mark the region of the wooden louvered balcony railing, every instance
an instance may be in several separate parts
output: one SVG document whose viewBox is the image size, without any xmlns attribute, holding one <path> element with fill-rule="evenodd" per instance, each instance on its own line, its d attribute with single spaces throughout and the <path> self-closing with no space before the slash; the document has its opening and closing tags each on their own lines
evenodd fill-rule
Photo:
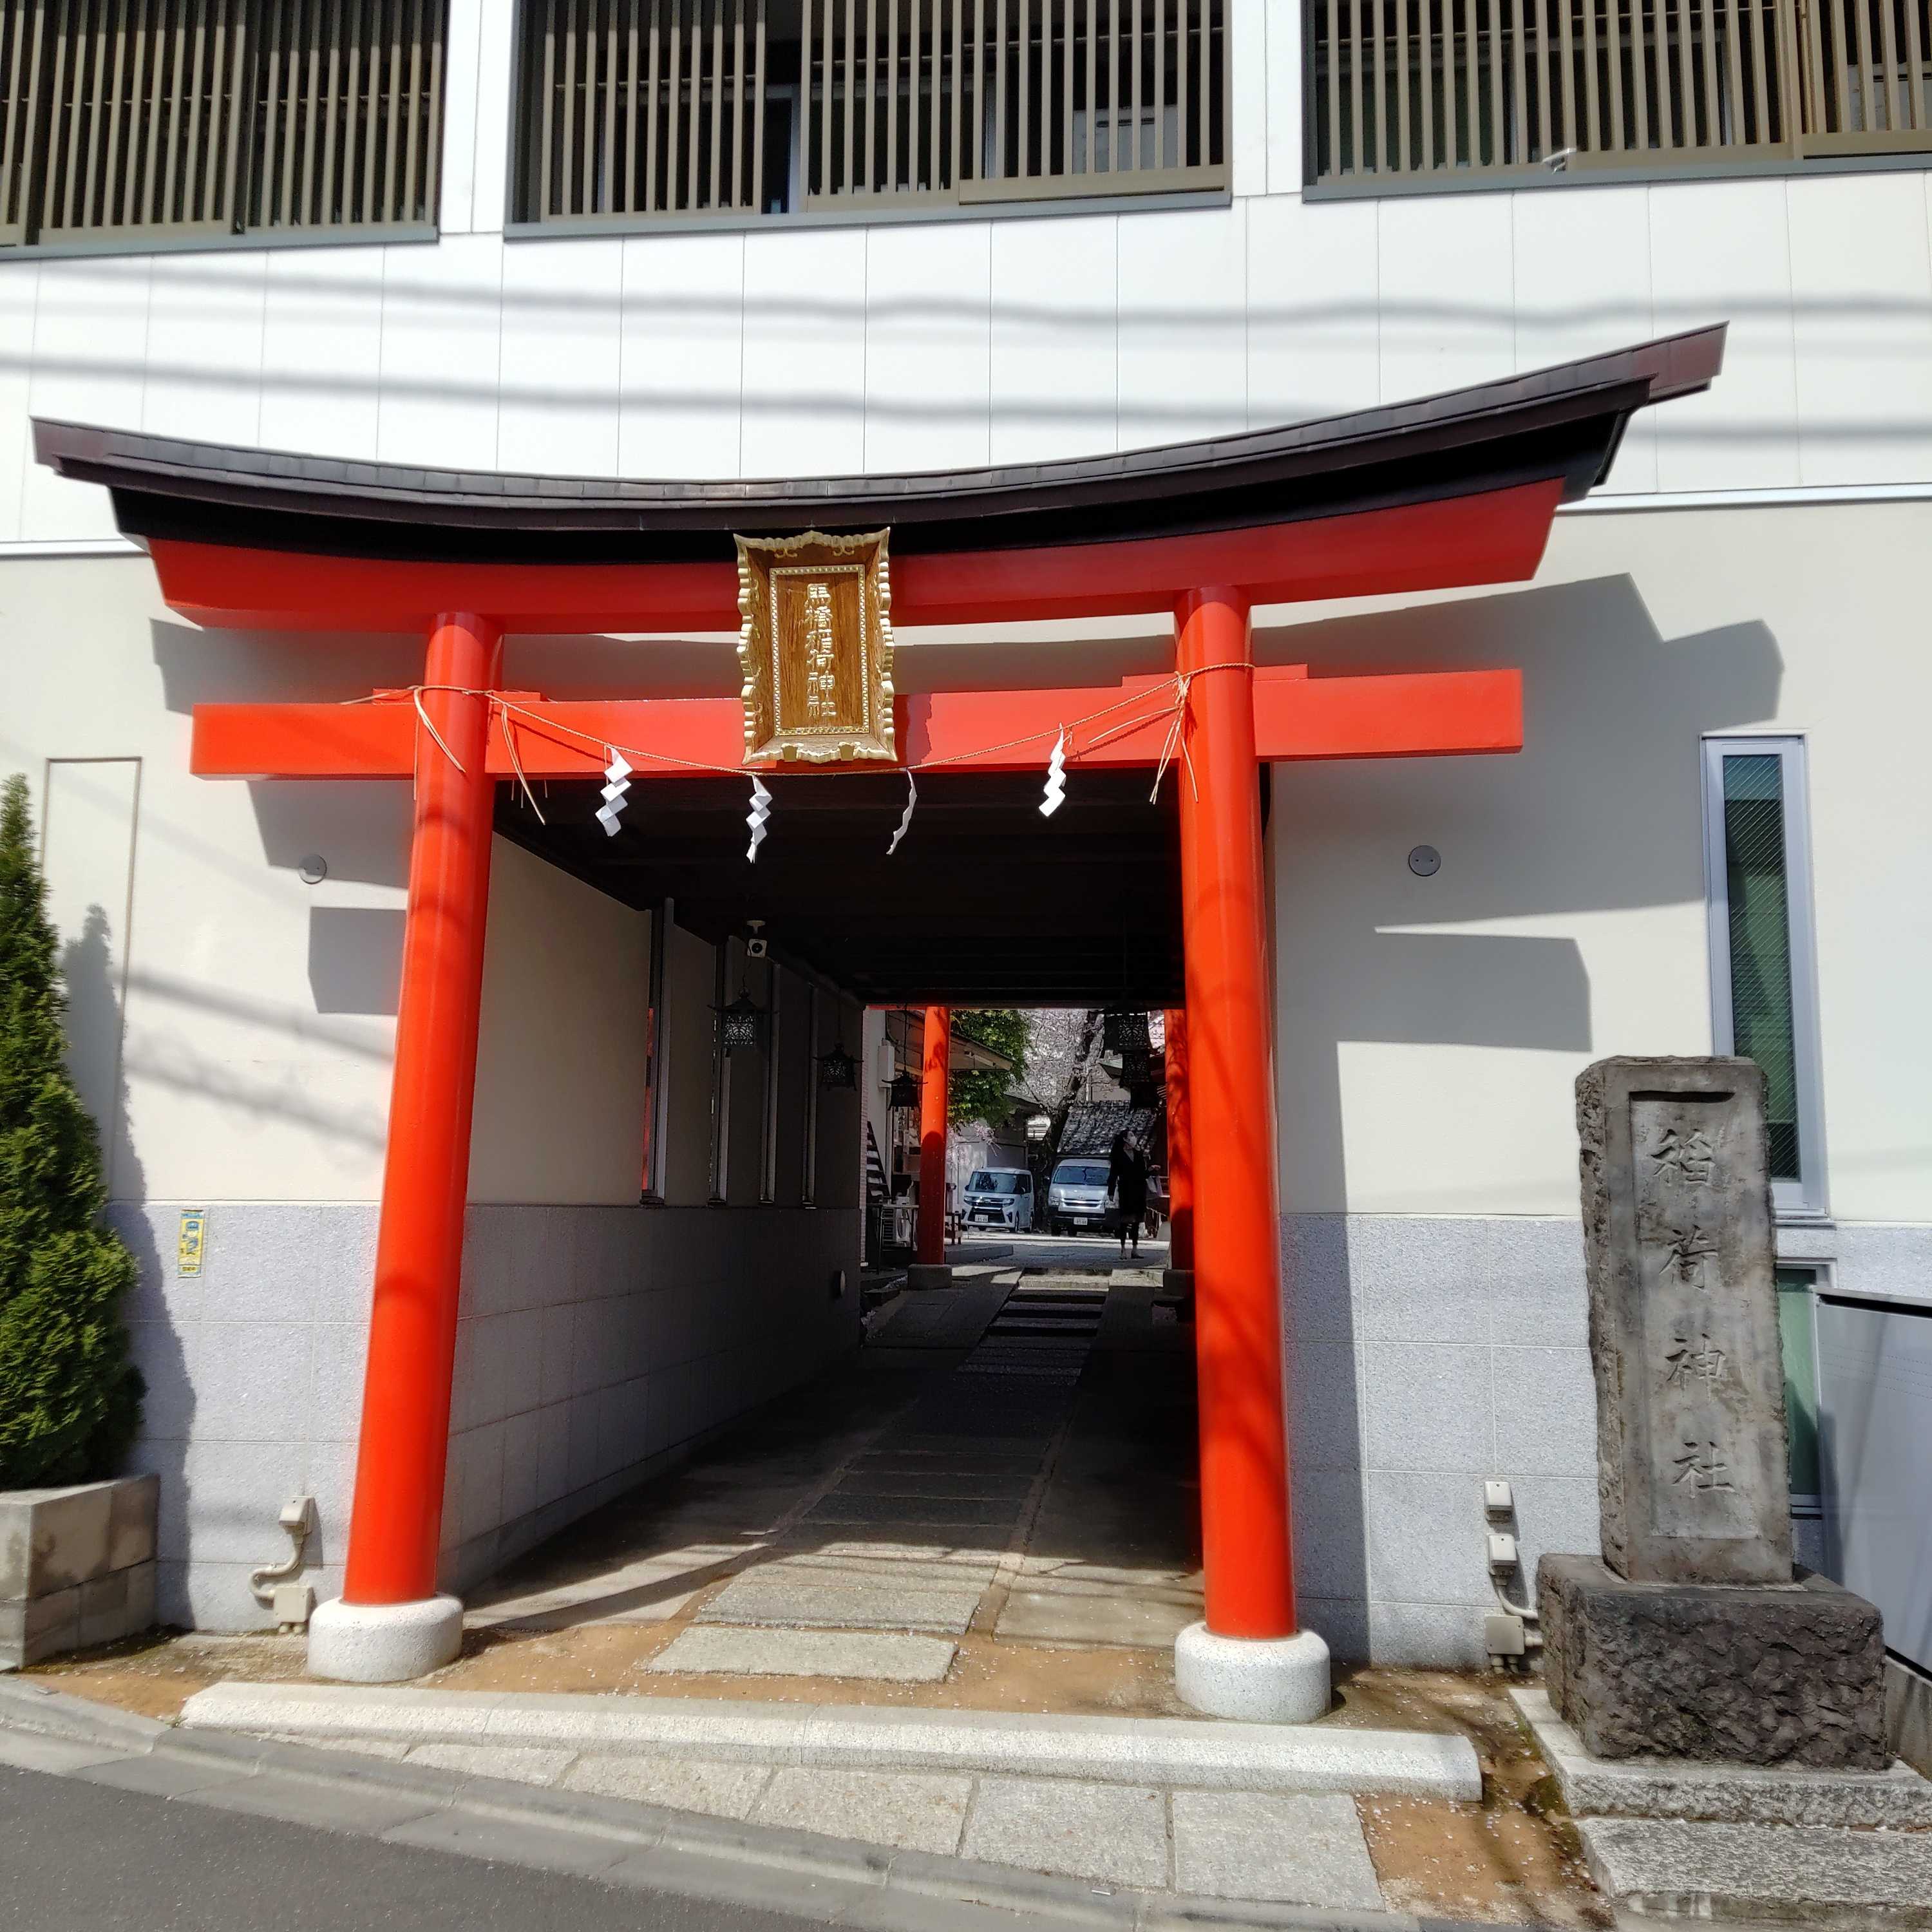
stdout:
<svg viewBox="0 0 1932 1932">
<path fill-rule="evenodd" d="M 1932 0 L 1307 0 L 1306 68 L 1312 180 L 1322 185 L 1389 190 L 1540 173 L 1704 172 L 1822 156 L 1910 153 L 1932 147 Z"/>
<path fill-rule="evenodd" d="M 520 50 L 518 219 L 527 224 L 590 224 L 675 216 L 764 216 L 1076 199 L 1225 188 L 1228 178 L 1226 0 L 528 0 Z"/>
</svg>

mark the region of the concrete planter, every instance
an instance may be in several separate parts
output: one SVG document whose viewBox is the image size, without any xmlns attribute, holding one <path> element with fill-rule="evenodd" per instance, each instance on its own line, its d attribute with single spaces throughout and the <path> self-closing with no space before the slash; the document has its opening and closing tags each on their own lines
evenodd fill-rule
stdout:
<svg viewBox="0 0 1932 1932">
<path fill-rule="evenodd" d="M 148 1628 L 154 1623 L 158 1477 L 149 1474 L 58 1488 L 0 1491 L 0 1670 L 19 1669 L 61 1652 L 116 1640 Z"/>
</svg>

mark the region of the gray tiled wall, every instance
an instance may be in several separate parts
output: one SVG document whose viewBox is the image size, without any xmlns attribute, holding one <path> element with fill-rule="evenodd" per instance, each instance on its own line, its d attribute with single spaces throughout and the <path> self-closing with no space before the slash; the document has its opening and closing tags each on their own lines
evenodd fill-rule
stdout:
<svg viewBox="0 0 1932 1932">
<path fill-rule="evenodd" d="M 811 1374 L 858 1336 L 856 1286 L 838 1303 L 826 1293 L 831 1270 L 844 1266 L 856 1285 L 859 1220 L 854 1211 L 473 1206 L 470 1211 L 445 1516 L 444 1580 L 461 1588 L 621 1488 L 680 1443 Z M 202 1274 L 184 1280 L 175 1270 L 178 1204 L 117 1204 L 110 1216 L 141 1262 L 140 1282 L 128 1312 L 135 1357 L 149 1385 L 132 1468 L 160 1478 L 160 1613 L 164 1621 L 218 1630 L 260 1627 L 267 1619 L 248 1588 L 248 1571 L 287 1553 L 276 1514 L 290 1496 L 315 1495 L 322 1527 L 309 1579 L 323 1598 L 339 1592 L 354 1470 L 377 1214 L 374 1205 L 238 1203 L 210 1208 Z"/>
<path fill-rule="evenodd" d="M 1284 1217 L 1284 1315 L 1289 1352 L 1298 1576 L 1305 1616 L 1341 1656 L 1390 1662 L 1470 1664 L 1483 1662 L 1482 1614 L 1494 1605 L 1485 1562 L 1483 1479 L 1505 1476 L 1514 1484 L 1526 1575 L 1544 1550 L 1598 1548 L 1594 1396 L 1588 1359 L 1580 1226 L 1575 1221 L 1530 1217 L 1470 1218 L 1309 1215 Z"/>
</svg>

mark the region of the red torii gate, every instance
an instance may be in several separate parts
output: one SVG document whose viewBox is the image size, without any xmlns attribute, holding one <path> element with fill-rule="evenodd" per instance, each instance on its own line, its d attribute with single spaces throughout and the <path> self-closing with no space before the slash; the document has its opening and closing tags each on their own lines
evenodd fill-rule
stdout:
<svg viewBox="0 0 1932 1932">
<path fill-rule="evenodd" d="M 1327 1650 L 1296 1618 L 1283 1388 L 1275 1112 L 1257 766 L 1265 760 L 1508 752 L 1521 746 L 1520 680 L 1514 670 L 1328 679 L 1252 662 L 1252 605 L 1515 580 L 1534 572 L 1558 503 L 1600 479 L 1635 408 L 1707 386 L 1721 362 L 1722 330 L 1710 330 L 1362 416 L 1159 451 L 1011 470 L 800 484 L 652 485 L 455 476 L 230 450 L 66 424 L 36 424 L 39 454 L 64 474 L 110 486 L 122 528 L 146 538 L 169 604 L 208 626 L 427 634 L 421 686 L 356 704 L 197 706 L 192 769 L 205 776 L 414 779 L 415 814 L 390 1120 L 378 1241 L 368 1363 L 344 1599 L 316 1612 L 310 1659 L 316 1673 L 378 1682 L 418 1675 L 455 1654 L 461 1606 L 436 1592 L 495 788 L 504 779 L 589 779 L 601 774 L 612 745 L 651 752 L 634 776 L 741 766 L 743 713 L 735 698 L 555 702 L 496 686 L 506 632 L 729 630 L 738 620 L 736 567 L 718 552 L 732 531 L 893 526 L 892 616 L 902 625 L 1172 611 L 1177 626 L 1174 674 L 1126 682 L 1101 741 L 1068 746 L 1074 765 L 1156 766 L 1179 713 L 1188 776 L 1179 784 L 1206 1616 L 1177 1643 L 1177 1684 L 1196 1707 L 1227 1715 L 1304 1720 L 1328 1707 Z M 986 770 L 1039 768 L 1061 723 L 1109 701 L 1088 689 L 936 693 L 897 701 L 902 765 Z"/>
</svg>

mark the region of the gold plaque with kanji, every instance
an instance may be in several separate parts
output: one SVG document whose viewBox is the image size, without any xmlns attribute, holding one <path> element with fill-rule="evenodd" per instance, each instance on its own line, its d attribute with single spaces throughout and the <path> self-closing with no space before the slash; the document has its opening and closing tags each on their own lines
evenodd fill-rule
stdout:
<svg viewBox="0 0 1932 1932">
<path fill-rule="evenodd" d="M 747 763 L 800 760 L 818 762 L 896 759 L 887 531 L 861 536 L 837 536 L 814 532 L 782 540 L 736 538 L 742 628 L 740 642 Z"/>
</svg>

